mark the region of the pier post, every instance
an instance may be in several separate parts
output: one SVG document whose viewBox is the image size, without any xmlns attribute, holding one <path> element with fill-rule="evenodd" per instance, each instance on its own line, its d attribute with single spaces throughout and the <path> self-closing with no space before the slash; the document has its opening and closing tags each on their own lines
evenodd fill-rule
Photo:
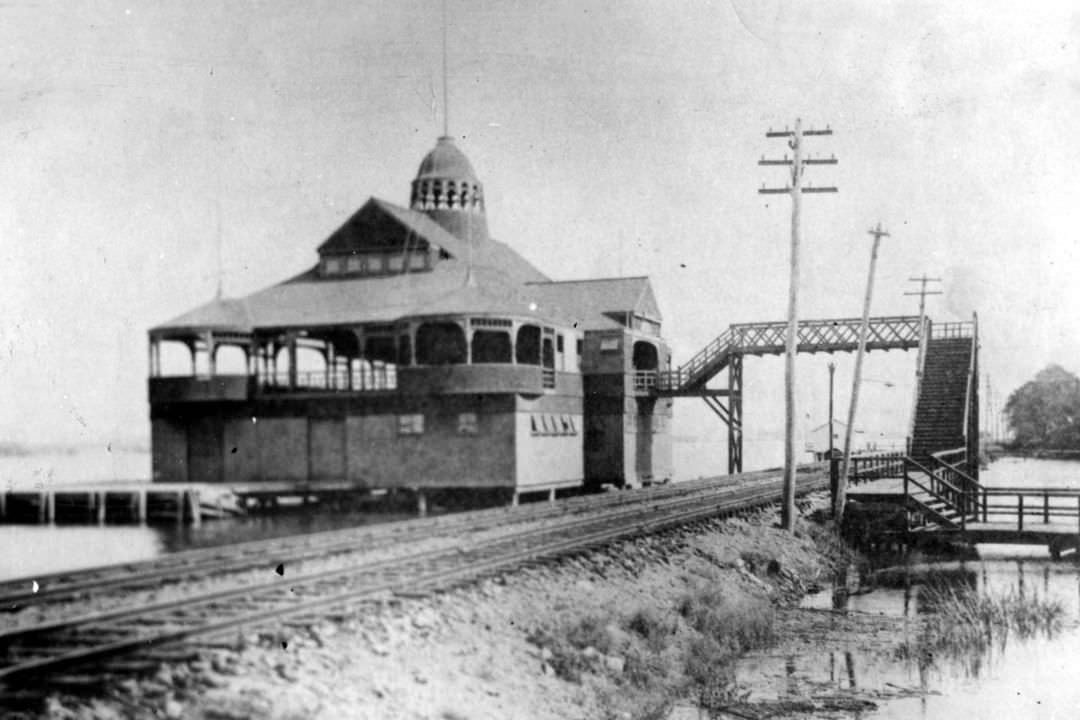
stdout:
<svg viewBox="0 0 1080 720">
<path fill-rule="evenodd" d="M 136 519 L 141 524 L 146 524 L 147 518 L 148 495 L 145 490 L 138 490 L 136 500 L 137 504 Z"/>
<path fill-rule="evenodd" d="M 0 491 L 0 521 L 6 520 L 7 495 L 6 491 Z"/>
<path fill-rule="evenodd" d="M 55 492 L 48 492 L 46 496 L 46 503 L 47 507 L 46 512 L 46 522 L 51 525 L 55 523 Z"/>
<path fill-rule="evenodd" d="M 185 511 L 185 497 L 186 493 L 183 491 L 178 491 L 176 495 L 176 521 L 178 525 L 182 525 L 184 523 Z"/>
<path fill-rule="evenodd" d="M 1018 531 L 1023 531 L 1024 515 L 1024 497 L 1021 493 L 1018 497 Z"/>
<path fill-rule="evenodd" d="M 550 488 L 548 495 L 548 500 L 550 503 L 554 503 L 556 499 L 556 492 L 555 488 Z"/>
<path fill-rule="evenodd" d="M 1049 511 L 1048 492 L 1044 490 L 1043 504 L 1043 508 L 1044 524 L 1048 524 L 1050 522 L 1049 515 Z"/>
<path fill-rule="evenodd" d="M 192 521 L 192 526 L 197 528 L 201 526 L 201 502 L 198 490 L 191 490 L 188 494 L 188 499 L 190 504 Z"/>
<path fill-rule="evenodd" d="M 512 494 L 510 506 L 513 507 L 517 507 L 519 504 L 519 494 L 516 490 Z"/>
<path fill-rule="evenodd" d="M 96 517 L 98 525 L 103 525 L 106 523 L 107 493 L 104 491 L 95 495 L 96 507 Z"/>
<path fill-rule="evenodd" d="M 426 496 L 423 490 L 416 490 L 417 508 L 418 517 L 426 517 L 427 513 L 427 503 Z"/>
</svg>

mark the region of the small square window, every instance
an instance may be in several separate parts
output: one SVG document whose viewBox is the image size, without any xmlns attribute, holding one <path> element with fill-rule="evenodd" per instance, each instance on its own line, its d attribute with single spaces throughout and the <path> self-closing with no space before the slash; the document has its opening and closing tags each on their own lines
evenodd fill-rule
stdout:
<svg viewBox="0 0 1080 720">
<path fill-rule="evenodd" d="M 478 417 L 476 413 L 470 412 L 458 414 L 458 433 L 462 435 L 476 435 L 478 432 Z"/>
<path fill-rule="evenodd" d="M 619 338 L 609 338 L 607 339 L 601 339 L 600 346 L 600 352 L 617 352 L 619 349 Z"/>
<path fill-rule="evenodd" d="M 367 267 L 368 265 L 368 271 L 373 273 L 382 272 L 384 267 L 383 261 L 383 257 L 379 255 L 373 255 L 368 260 Z"/>
<path fill-rule="evenodd" d="M 348 257 L 346 263 L 346 270 L 351 273 L 356 272 L 363 272 L 365 268 L 364 260 L 361 256 L 353 255 Z"/>
<path fill-rule="evenodd" d="M 424 416 L 418 413 L 416 414 L 407 414 L 399 415 L 398 420 L 398 431 L 400 435 L 418 435 L 424 433 Z"/>
<path fill-rule="evenodd" d="M 387 264 L 388 270 L 395 272 L 402 270 L 404 265 L 404 257 L 399 254 L 392 254 L 387 259 Z"/>
</svg>

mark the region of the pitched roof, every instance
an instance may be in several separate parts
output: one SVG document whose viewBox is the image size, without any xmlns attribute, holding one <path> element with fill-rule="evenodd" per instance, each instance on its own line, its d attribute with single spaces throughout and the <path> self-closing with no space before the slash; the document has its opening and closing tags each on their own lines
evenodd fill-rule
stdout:
<svg viewBox="0 0 1080 720">
<path fill-rule="evenodd" d="M 548 277 L 508 246 L 495 240 L 487 240 L 475 243 L 471 249 L 468 242 L 452 234 L 423 212 L 404 207 L 374 197 L 369 200 L 326 240 L 318 248 L 319 252 L 335 254 L 367 249 L 381 249 L 404 246 L 405 242 L 425 241 L 428 245 L 445 249 L 451 256 L 461 260 L 471 260 L 474 266 L 486 266 L 502 271 L 517 282 L 546 281 Z"/>
<path fill-rule="evenodd" d="M 253 327 L 252 315 L 246 299 L 241 298 L 237 299 L 216 298 L 150 330 L 151 334 L 168 334 L 178 338 L 189 334 L 193 336 L 200 332 L 208 330 L 242 333 L 250 332 Z"/>
<path fill-rule="evenodd" d="M 661 317 L 648 277 L 635 277 L 564 281 L 530 282 L 526 285 L 539 292 L 542 301 L 558 307 L 576 321 L 582 330 L 595 330 L 624 327 L 608 314 L 629 312 L 659 322 Z"/>
</svg>

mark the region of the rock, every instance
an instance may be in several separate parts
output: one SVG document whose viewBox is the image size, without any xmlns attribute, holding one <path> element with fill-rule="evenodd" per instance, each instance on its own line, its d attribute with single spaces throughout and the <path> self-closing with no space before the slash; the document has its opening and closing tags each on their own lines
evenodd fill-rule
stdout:
<svg viewBox="0 0 1080 720">
<path fill-rule="evenodd" d="M 51 720 L 66 720 L 73 719 L 77 717 L 76 713 L 66 708 L 56 696 L 50 696 L 46 701 L 44 709 L 45 716 Z"/>
<path fill-rule="evenodd" d="M 279 677 L 289 682 L 297 682 L 299 677 L 295 669 L 280 662 L 274 666 L 274 670 Z"/>
<path fill-rule="evenodd" d="M 166 700 L 164 707 L 164 713 L 167 720 L 178 720 L 183 717 L 183 706 L 173 698 L 170 698 Z"/>
<path fill-rule="evenodd" d="M 438 615 L 434 611 L 429 608 L 424 608 L 417 612 L 412 618 L 412 626 L 418 629 L 430 629 L 436 626 L 439 621 Z"/>
<path fill-rule="evenodd" d="M 548 647 L 542 647 L 540 653 L 541 660 L 545 663 L 549 662 L 554 657 L 553 653 Z"/>
<path fill-rule="evenodd" d="M 591 661 L 596 659 L 601 654 L 592 646 L 588 646 L 581 653 L 584 658 Z"/>
<path fill-rule="evenodd" d="M 235 663 L 236 661 L 235 656 L 233 656 L 223 651 L 215 654 L 211 660 L 211 668 L 214 672 L 222 674 L 235 674 Z"/>
<path fill-rule="evenodd" d="M 604 657 L 604 667 L 610 672 L 614 674 L 620 675 L 624 672 L 626 661 L 624 657 L 615 655 L 610 655 Z"/>
</svg>

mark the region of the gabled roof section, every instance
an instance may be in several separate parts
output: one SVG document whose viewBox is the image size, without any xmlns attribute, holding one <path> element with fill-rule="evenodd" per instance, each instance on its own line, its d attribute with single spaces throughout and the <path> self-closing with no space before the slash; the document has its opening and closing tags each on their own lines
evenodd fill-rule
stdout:
<svg viewBox="0 0 1080 720">
<path fill-rule="evenodd" d="M 254 325 L 252 315 L 246 298 L 232 299 L 216 298 L 167 322 L 150 329 L 152 335 L 180 338 L 196 335 L 207 330 L 222 332 L 249 333 Z"/>
<path fill-rule="evenodd" d="M 609 316 L 613 314 L 632 313 L 660 323 L 661 315 L 648 276 L 568 281 L 529 282 L 528 287 L 536 290 L 549 303 L 559 307 L 577 321 L 580 329 L 593 330 L 617 328 L 624 326 Z"/>
<path fill-rule="evenodd" d="M 488 240 L 476 243 L 470 252 L 469 243 L 453 235 L 424 213 L 372 197 L 318 248 L 320 254 L 345 254 L 403 248 L 407 239 L 413 247 L 434 246 L 443 249 L 453 258 L 498 271 L 517 282 L 542 282 L 550 279 L 508 246 L 498 241 Z"/>
</svg>

